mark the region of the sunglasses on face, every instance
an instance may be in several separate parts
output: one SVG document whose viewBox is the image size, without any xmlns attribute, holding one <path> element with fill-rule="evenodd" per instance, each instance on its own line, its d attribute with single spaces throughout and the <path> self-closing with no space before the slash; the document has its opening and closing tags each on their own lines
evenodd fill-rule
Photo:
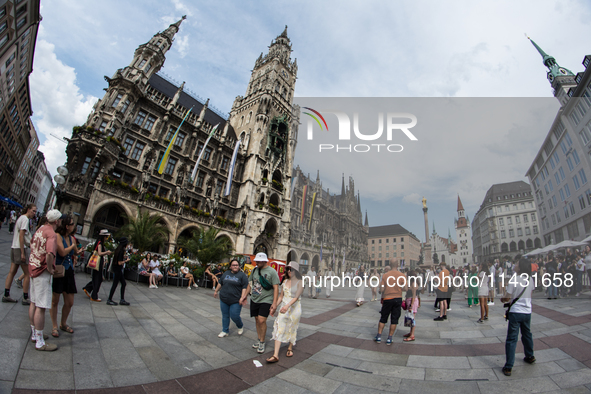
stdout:
<svg viewBox="0 0 591 394">
<path fill-rule="evenodd" d="M 286 266 L 285 271 L 291 271 L 291 267 L 287 267 Z"/>
</svg>

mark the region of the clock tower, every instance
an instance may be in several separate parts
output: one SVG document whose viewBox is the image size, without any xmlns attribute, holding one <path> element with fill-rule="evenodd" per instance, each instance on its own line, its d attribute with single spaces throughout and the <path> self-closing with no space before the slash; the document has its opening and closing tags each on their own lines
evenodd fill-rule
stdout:
<svg viewBox="0 0 591 394">
<path fill-rule="evenodd" d="M 470 224 L 468 218 L 465 216 L 464 207 L 458 194 L 457 209 L 458 217 L 455 221 L 456 236 L 458 249 L 457 251 L 458 261 L 461 266 L 472 263 L 472 234 Z"/>
<path fill-rule="evenodd" d="M 299 107 L 293 105 L 293 98 L 298 67 L 297 60 L 291 60 L 292 45 L 287 35 L 287 25 L 284 31 L 271 42 L 268 53 L 260 55 L 255 63 L 245 95 L 236 97 L 231 110 L 229 121 L 241 142 L 241 151 L 244 157 L 243 187 L 240 188 L 239 203 L 243 208 L 243 216 L 249 216 L 248 222 L 253 223 L 238 239 L 236 249 L 247 251 L 251 253 L 264 252 L 271 258 L 286 260 L 289 247 L 289 240 L 291 193 L 291 176 L 296 145 L 299 120 Z"/>
<path fill-rule="evenodd" d="M 575 75 L 569 70 L 563 67 L 559 66 L 554 57 L 547 54 L 529 37 L 528 38 L 543 58 L 543 64 L 548 68 L 547 77 L 553 89 L 554 96 L 559 100 L 561 106 L 565 105 L 569 98 L 568 93 L 569 89 L 576 86 Z"/>
</svg>

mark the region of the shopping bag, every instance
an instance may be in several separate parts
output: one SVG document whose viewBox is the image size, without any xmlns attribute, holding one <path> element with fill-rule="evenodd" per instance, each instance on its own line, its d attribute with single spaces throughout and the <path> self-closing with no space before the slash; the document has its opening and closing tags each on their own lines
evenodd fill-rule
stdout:
<svg viewBox="0 0 591 394">
<path fill-rule="evenodd" d="M 413 327 L 414 325 L 414 316 L 412 312 L 411 311 L 407 311 L 405 314 L 404 321 L 404 326 L 407 327 Z"/>
<path fill-rule="evenodd" d="M 99 256 L 97 251 L 94 251 L 92 256 L 91 257 L 88 262 L 87 267 L 98 271 L 100 267 L 100 256 Z"/>
</svg>

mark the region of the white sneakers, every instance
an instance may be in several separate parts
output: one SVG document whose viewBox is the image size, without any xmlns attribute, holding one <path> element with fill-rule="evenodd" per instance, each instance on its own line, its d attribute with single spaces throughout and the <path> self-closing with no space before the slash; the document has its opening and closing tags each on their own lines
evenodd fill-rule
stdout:
<svg viewBox="0 0 591 394">
<path fill-rule="evenodd" d="M 226 337 L 229 336 L 229 333 L 223 332 L 223 331 L 219 333 L 218 336 L 220 338 Z"/>
<path fill-rule="evenodd" d="M 155 285 L 150 285 L 149 288 L 152 289 L 156 289 L 159 287 Z"/>
<path fill-rule="evenodd" d="M 244 331 L 244 328 L 239 328 L 241 329 L 238 329 L 237 333 L 238 335 L 242 335 Z"/>
<path fill-rule="evenodd" d="M 187 289 L 190 290 L 191 290 L 191 286 L 188 286 Z"/>
<path fill-rule="evenodd" d="M 198 285 L 195 283 L 192 285 L 196 288 L 198 288 Z"/>
</svg>

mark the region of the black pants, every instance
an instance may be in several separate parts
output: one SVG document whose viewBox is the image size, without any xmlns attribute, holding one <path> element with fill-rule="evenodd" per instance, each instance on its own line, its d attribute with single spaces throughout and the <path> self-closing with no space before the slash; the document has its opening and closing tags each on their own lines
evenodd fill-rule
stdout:
<svg viewBox="0 0 591 394">
<path fill-rule="evenodd" d="M 121 300 L 124 300 L 125 289 L 126 285 L 126 281 L 124 277 L 124 272 L 122 264 L 121 266 L 115 267 L 113 272 L 114 274 L 114 278 L 112 286 L 110 291 L 109 298 L 112 301 L 113 296 L 119 283 L 121 283 L 121 291 L 120 289 Z"/>
<path fill-rule="evenodd" d="M 98 297 L 98 292 L 102 283 L 103 279 L 102 275 L 103 267 L 103 263 L 102 258 L 99 266 L 99 270 L 92 270 L 91 276 L 91 280 L 84 288 L 87 292 L 91 293 L 91 298 L 96 300 Z"/>
</svg>

